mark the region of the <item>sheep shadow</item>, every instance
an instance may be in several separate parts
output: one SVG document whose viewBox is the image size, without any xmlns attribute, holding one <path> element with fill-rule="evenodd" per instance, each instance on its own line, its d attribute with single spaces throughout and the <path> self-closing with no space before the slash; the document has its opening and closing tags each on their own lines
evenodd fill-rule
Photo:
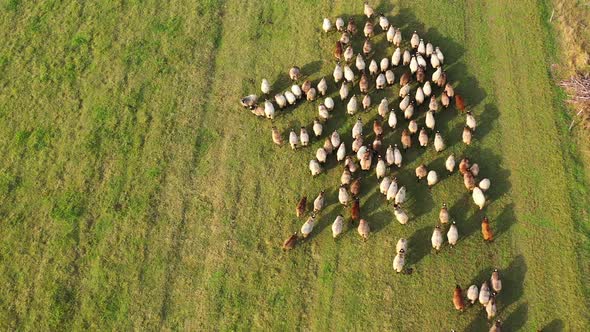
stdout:
<svg viewBox="0 0 590 332">
<path fill-rule="evenodd" d="M 367 219 L 369 222 L 371 226 L 371 232 L 377 233 L 384 229 L 385 227 L 391 223 L 393 219 L 393 215 L 390 211 L 384 210 L 383 211 L 379 211 L 372 214 L 367 217 Z"/>
<path fill-rule="evenodd" d="M 509 331 L 519 331 L 523 327 L 526 322 L 528 318 L 528 303 L 526 302 L 519 305 L 504 321 L 502 327 Z"/>
<path fill-rule="evenodd" d="M 465 152 L 472 163 L 476 163 L 479 165 L 480 169 L 477 179 L 489 178 L 491 181 L 491 188 L 486 192 L 487 200 L 489 201 L 486 206 L 508 192 L 511 188 L 510 178 L 511 172 L 508 170 L 502 167 L 502 157 L 489 148 L 484 148 L 473 146 L 469 146 Z"/>
<path fill-rule="evenodd" d="M 545 332 L 557 332 L 564 331 L 565 328 L 563 320 L 559 319 L 555 319 L 543 327 L 540 331 Z"/>
<path fill-rule="evenodd" d="M 500 274 L 502 281 L 502 292 L 498 296 L 498 301 L 501 305 L 501 307 L 506 307 L 518 301 L 522 296 L 524 292 L 524 281 L 526 277 L 527 269 L 526 262 L 523 255 L 520 255 L 515 257 L 506 269 L 499 269 Z"/>
<path fill-rule="evenodd" d="M 409 251 L 407 257 L 408 266 L 417 265 L 425 256 L 429 254 L 431 250 L 430 243 L 430 239 L 434 228 L 430 226 L 426 226 L 414 232 L 408 239 L 408 245 Z"/>
</svg>

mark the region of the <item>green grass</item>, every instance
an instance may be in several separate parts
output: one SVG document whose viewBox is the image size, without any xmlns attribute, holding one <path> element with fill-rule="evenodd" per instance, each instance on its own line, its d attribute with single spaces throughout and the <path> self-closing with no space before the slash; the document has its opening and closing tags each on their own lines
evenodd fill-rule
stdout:
<svg viewBox="0 0 590 332">
<path fill-rule="evenodd" d="M 376 5 L 409 37 L 413 29 L 444 49 L 449 76 L 473 109 L 479 124 L 473 146 L 465 147 L 459 140 L 464 119 L 452 109 L 437 117 L 437 126 L 450 145 L 443 154 L 412 148 L 404 157 L 407 165 L 396 175 L 409 190 L 411 223 L 401 227 L 376 190 L 377 183 L 372 172 L 364 179 L 360 210 L 374 231 L 366 243 L 351 228 L 336 242 L 331 237 L 330 224 L 342 210 L 335 197 L 342 167 L 331 161 L 327 172 L 312 180 L 306 165 L 322 142 L 314 141 L 312 147 L 296 152 L 271 144 L 270 121 L 259 119 L 237 106 L 240 96 L 258 91 L 261 78 L 269 78 L 275 91 L 288 88 L 287 69 L 297 63 L 311 80 L 329 77 L 330 95 L 338 94 L 331 79 L 334 34 L 325 35 L 320 30 L 322 17 L 353 16 L 361 23 L 362 2 L 269 1 L 244 2 L 231 0 L 163 3 L 153 1 L 41 2 L 4 1 L 0 33 L 5 46 L 0 51 L 0 214 L 0 325 L 5 329 L 45 329 L 338 330 L 484 330 L 488 324 L 479 306 L 459 315 L 450 302 L 454 285 L 481 284 L 495 266 L 503 272 L 504 289 L 498 298 L 499 315 L 509 330 L 588 330 L 587 264 L 588 246 L 587 188 L 575 145 L 565 137 L 568 120 L 563 117 L 562 96 L 553 86 L 548 70 L 557 50 L 546 22 L 551 10 L 540 2 L 398 1 Z M 446 177 L 430 192 L 413 178 L 413 169 L 422 162 L 443 173 L 445 157 L 451 152 L 468 155 L 480 164 L 482 175 L 491 179 L 490 203 L 482 213 L 476 210 L 457 173 Z M 326 188 L 328 204 L 312 237 L 287 254 L 279 248 L 283 240 L 302 225 L 293 212 L 299 196 L 313 197 Z M 462 234 L 458 247 L 431 254 L 430 237 L 441 203 L 447 202 Z M 273 123 L 284 132 L 310 123 L 317 113 L 317 101 L 281 111 Z M 411 276 L 397 276 L 391 266 L 398 237 L 410 239 L 409 264 L 415 270 Z M 338 130 L 348 143 L 354 119 L 345 115 L 340 101 L 325 131 Z M 493 244 L 483 244 L 478 225 L 485 212 L 498 236 Z M 378 57 L 393 53 L 380 34 Z M 397 89 L 372 94 L 374 102 L 397 93 Z M 386 133 L 385 144 L 399 141 L 400 130 Z M 367 124 L 376 116 L 376 109 L 361 115 Z"/>
</svg>

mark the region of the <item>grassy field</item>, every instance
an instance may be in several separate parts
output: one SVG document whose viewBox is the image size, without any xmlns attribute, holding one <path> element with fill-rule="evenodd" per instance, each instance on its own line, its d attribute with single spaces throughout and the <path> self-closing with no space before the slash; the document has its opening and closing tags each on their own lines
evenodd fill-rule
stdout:
<svg viewBox="0 0 590 332">
<path fill-rule="evenodd" d="M 398 1 L 374 4 L 408 37 L 414 29 L 445 51 L 445 69 L 480 121 L 474 144 L 467 148 L 459 141 L 464 119 L 451 109 L 436 121 L 449 146 L 443 154 L 412 148 L 404 157 L 407 164 L 397 176 L 410 192 L 411 223 L 400 226 L 378 192 L 374 173 L 364 175 L 361 210 L 374 231 L 368 241 L 362 242 L 353 228 L 334 242 L 329 225 L 342 210 L 336 199 L 341 167 L 332 161 L 323 175 L 312 180 L 306 165 L 322 142 L 297 152 L 271 144 L 270 122 L 257 118 L 237 105 L 241 96 L 259 91 L 260 79 L 269 78 L 276 92 L 288 88 L 287 69 L 298 64 L 312 81 L 330 77 L 334 64 L 331 53 L 336 36 L 321 33 L 322 17 L 352 16 L 362 23 L 362 2 L 270 1 L 56 1 L 33 2 L 2 0 L 0 66 L 0 203 L 0 325 L 1 329 L 38 330 L 90 329 L 97 330 L 164 329 L 213 330 L 319 330 L 482 331 L 489 325 L 480 306 L 456 313 L 451 301 L 454 284 L 481 283 L 496 266 L 502 271 L 504 288 L 498 299 L 499 316 L 509 330 L 580 331 L 589 330 L 587 261 L 586 209 L 574 193 L 587 193 L 583 174 L 576 174 L 576 147 L 563 136 L 569 123 L 561 114 L 563 97 L 552 85 L 548 67 L 557 52 L 547 21 L 552 10 L 542 1 Z M 447 176 L 430 192 L 412 176 L 414 168 L 422 162 L 444 174 L 444 160 L 450 152 L 469 155 L 492 182 L 489 205 L 480 213 L 466 193 L 459 174 Z M 281 251 L 281 242 L 304 222 L 295 218 L 295 205 L 302 194 L 312 198 L 325 188 L 329 206 L 323 211 L 312 237 L 290 252 Z M 430 253 L 430 237 L 442 202 L 449 204 L 462 236 L 457 248 Z M 312 123 L 319 102 L 306 103 L 279 113 L 274 122 L 283 132 Z M 395 275 L 391 266 L 398 237 L 410 239 L 408 262 L 415 272 L 409 276 Z M 325 132 L 337 129 L 348 143 L 354 119 L 345 115 L 339 101 Z M 478 224 L 485 213 L 498 237 L 491 245 L 482 242 Z M 393 53 L 380 34 L 378 56 Z M 399 141 L 400 130 L 385 135 L 385 144 Z M 374 102 L 397 91 L 372 93 Z M 361 115 L 366 123 L 376 116 L 376 109 Z M 330 78 L 330 93 L 338 93 Z"/>
</svg>

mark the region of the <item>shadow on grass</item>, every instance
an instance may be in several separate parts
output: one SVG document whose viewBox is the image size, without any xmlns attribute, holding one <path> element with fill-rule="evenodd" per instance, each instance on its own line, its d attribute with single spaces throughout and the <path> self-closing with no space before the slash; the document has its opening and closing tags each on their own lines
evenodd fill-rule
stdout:
<svg viewBox="0 0 590 332">
<path fill-rule="evenodd" d="M 541 329 L 540 331 L 545 332 L 559 332 L 564 331 L 565 328 L 564 323 L 561 319 L 555 319 Z"/>
</svg>

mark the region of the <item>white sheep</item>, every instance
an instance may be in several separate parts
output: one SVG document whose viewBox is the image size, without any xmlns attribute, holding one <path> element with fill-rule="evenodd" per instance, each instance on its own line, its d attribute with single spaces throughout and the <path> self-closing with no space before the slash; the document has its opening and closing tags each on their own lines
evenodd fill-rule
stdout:
<svg viewBox="0 0 590 332">
<path fill-rule="evenodd" d="M 437 184 L 438 180 L 438 176 L 436 172 L 437 171 L 431 170 L 428 172 L 427 179 L 427 183 L 430 188 Z"/>
<path fill-rule="evenodd" d="M 399 252 L 401 250 L 407 251 L 407 240 L 404 238 L 400 238 L 397 243 L 396 246 L 396 252 Z"/>
<path fill-rule="evenodd" d="M 466 126 L 470 128 L 471 130 L 475 131 L 477 126 L 476 121 L 474 117 L 471 112 L 472 111 L 468 111 L 466 115 Z"/>
<path fill-rule="evenodd" d="M 298 148 L 299 142 L 300 144 L 299 138 L 294 130 L 291 130 L 291 131 L 289 135 L 289 143 L 292 149 L 294 150 Z"/>
<path fill-rule="evenodd" d="M 424 92 L 422 88 L 423 87 L 418 87 L 415 94 L 415 98 L 417 105 L 421 105 L 424 101 L 425 97 Z"/>
<path fill-rule="evenodd" d="M 401 168 L 402 164 L 402 155 L 400 150 L 398 148 L 396 143 L 394 146 L 394 162 L 398 168 Z"/>
<path fill-rule="evenodd" d="M 305 127 L 301 127 L 300 132 L 299 138 L 302 146 L 308 146 L 309 144 L 309 139 L 310 141 L 309 135 Z"/>
<path fill-rule="evenodd" d="M 297 99 L 301 99 L 303 94 L 303 93 L 300 86 L 297 84 L 293 84 L 291 87 L 291 91 L 295 96 Z"/>
<path fill-rule="evenodd" d="M 380 183 L 380 187 L 379 187 L 381 194 L 386 195 L 387 195 L 388 190 L 391 183 L 391 179 L 389 177 L 385 176 Z"/>
<path fill-rule="evenodd" d="M 362 106 L 365 111 L 371 106 L 371 98 L 369 94 L 365 94 L 362 100 Z"/>
<path fill-rule="evenodd" d="M 387 190 L 386 199 L 389 201 L 394 201 L 398 191 L 398 185 L 395 178 L 393 178 L 390 183 Z"/>
<path fill-rule="evenodd" d="M 491 182 L 488 178 L 483 178 L 479 183 L 479 188 L 483 191 L 485 192 L 486 191 L 490 188 Z"/>
<path fill-rule="evenodd" d="M 343 227 L 344 217 L 343 216 L 339 214 L 334 221 L 331 228 L 332 228 L 332 230 L 333 238 L 337 238 L 342 232 L 343 231 Z"/>
<path fill-rule="evenodd" d="M 363 134 L 363 125 L 362 121 L 360 117 L 358 117 L 356 122 L 352 129 L 352 137 L 355 138 L 358 136 Z"/>
<path fill-rule="evenodd" d="M 402 34 L 400 29 L 399 28 L 395 30 L 397 31 L 396 32 L 393 41 L 394 45 L 395 45 L 399 48 L 400 44 L 401 46 L 402 38 Z"/>
<path fill-rule="evenodd" d="M 385 118 L 388 112 L 389 104 L 387 99 L 385 98 L 383 98 L 378 106 L 378 114 Z"/>
<path fill-rule="evenodd" d="M 490 299 L 490 291 L 487 280 L 486 282 L 485 280 L 481 287 L 479 293 L 479 302 L 484 306 L 486 306 Z"/>
<path fill-rule="evenodd" d="M 345 83 L 347 82 L 343 82 L 339 91 L 340 96 L 341 100 L 345 100 L 348 97 L 349 93 L 349 89 L 347 84 Z"/>
<path fill-rule="evenodd" d="M 314 119 L 313 130 L 315 137 L 317 138 L 321 136 L 323 131 L 323 127 L 319 120 L 318 119 Z"/>
<path fill-rule="evenodd" d="M 399 206 L 395 206 L 394 209 L 394 214 L 398 222 L 403 225 L 407 224 L 409 220 L 409 218 L 406 212 Z"/>
<path fill-rule="evenodd" d="M 408 50 L 404 50 L 404 52 L 402 56 L 402 62 L 403 66 L 408 66 L 411 60 L 411 55 L 409 51 Z"/>
<path fill-rule="evenodd" d="M 387 82 L 384 74 L 382 73 L 381 73 L 377 76 L 376 81 L 376 89 L 380 90 L 385 88 Z"/>
<path fill-rule="evenodd" d="M 352 45 L 348 45 L 343 54 L 344 59 L 346 62 L 350 62 L 352 59 L 354 55 L 354 51 L 352 47 Z"/>
<path fill-rule="evenodd" d="M 437 225 L 435 228 L 431 237 L 431 242 L 432 248 L 436 250 L 437 252 L 440 250 L 443 243 L 443 237 L 442 232 L 440 228 L 441 227 Z"/>
<path fill-rule="evenodd" d="M 405 110 L 410 104 L 410 96 L 406 96 L 400 103 L 399 106 L 400 110 L 405 111 Z"/>
<path fill-rule="evenodd" d="M 470 303 L 475 304 L 476 301 L 478 301 L 479 293 L 478 287 L 475 285 L 471 285 L 468 289 L 467 294 L 467 298 L 472 302 Z"/>
<path fill-rule="evenodd" d="M 315 215 L 312 214 L 302 226 L 301 228 L 301 232 L 304 238 L 307 238 L 312 231 L 315 225 Z"/>
<path fill-rule="evenodd" d="M 342 205 L 347 206 L 350 201 L 350 196 L 345 186 L 343 185 L 341 185 L 339 189 L 339 192 L 338 197 L 339 201 Z"/>
<path fill-rule="evenodd" d="M 403 269 L 405 262 L 405 251 L 406 250 L 402 249 L 400 250 L 399 250 L 393 261 L 393 267 L 396 272 L 399 273 L 403 271 Z"/>
<path fill-rule="evenodd" d="M 396 205 L 400 205 L 404 203 L 406 199 L 406 187 L 404 186 L 402 186 L 397 192 L 395 196 L 395 203 Z"/>
<path fill-rule="evenodd" d="M 377 164 L 375 169 L 376 173 L 377 179 L 380 179 L 384 177 L 386 173 L 387 169 L 387 167 L 380 155 L 378 158 Z"/>
<path fill-rule="evenodd" d="M 428 81 L 424 83 L 423 88 L 422 87 L 425 96 L 428 97 L 431 95 L 432 91 L 431 85 L 429 81 Z"/>
<path fill-rule="evenodd" d="M 385 57 L 380 61 L 380 68 L 381 72 L 384 72 L 388 70 L 389 66 L 389 58 Z"/>
<path fill-rule="evenodd" d="M 322 77 L 322 78 L 318 84 L 317 87 L 317 89 L 323 97 L 326 94 L 327 90 L 327 83 L 324 77 Z"/>
<path fill-rule="evenodd" d="M 337 159 L 338 161 L 342 161 L 345 159 L 346 155 L 346 148 L 344 143 L 341 143 L 337 151 Z"/>
<path fill-rule="evenodd" d="M 426 127 L 432 130 L 436 129 L 435 128 L 436 121 L 435 120 L 434 113 L 432 110 L 428 110 L 425 117 L 425 121 Z"/>
<path fill-rule="evenodd" d="M 318 195 L 314 201 L 314 213 L 316 213 L 322 210 L 324 205 L 325 199 L 325 192 L 323 189 Z"/>
<path fill-rule="evenodd" d="M 337 131 L 334 131 L 331 135 L 330 140 L 333 147 L 339 146 L 341 142 L 340 136 Z"/>
<path fill-rule="evenodd" d="M 416 49 L 419 46 L 420 38 L 416 31 L 414 31 L 412 36 L 410 40 L 410 45 L 411 43 L 412 48 Z"/>
<path fill-rule="evenodd" d="M 327 97 L 324 101 L 324 104 L 329 111 L 332 111 L 334 107 L 334 101 L 331 97 Z"/>
<path fill-rule="evenodd" d="M 473 190 L 472 196 L 474 203 L 478 206 L 481 211 L 485 205 L 486 198 L 483 192 L 479 187 L 475 187 Z"/>
<path fill-rule="evenodd" d="M 357 100 L 356 95 L 353 95 L 347 104 L 347 112 L 349 115 L 353 115 L 357 112 L 358 108 L 358 104 Z"/>
<path fill-rule="evenodd" d="M 355 77 L 354 73 L 351 68 L 347 65 L 345 65 L 344 68 L 344 78 L 349 82 L 354 82 Z"/>
<path fill-rule="evenodd" d="M 456 244 L 458 240 L 459 236 L 457 227 L 455 222 L 453 221 L 447 233 L 447 238 L 449 243 L 451 247 L 454 247 Z"/>
<path fill-rule="evenodd" d="M 289 104 L 290 105 L 291 105 L 295 104 L 297 99 L 296 96 L 290 91 L 288 90 L 284 92 L 284 95 L 286 99 Z"/>
<path fill-rule="evenodd" d="M 449 215 L 448 209 L 446 203 L 443 203 L 442 207 L 439 212 L 439 220 L 441 224 L 447 224 L 449 221 L 450 216 Z"/>
<path fill-rule="evenodd" d="M 365 68 L 366 65 L 364 60 L 361 54 L 359 53 L 356 58 L 355 65 L 359 72 L 363 72 Z"/>
<path fill-rule="evenodd" d="M 394 52 L 391 60 L 392 66 L 398 66 L 401 60 L 401 54 L 402 56 L 401 50 L 398 46 Z"/>
<path fill-rule="evenodd" d="M 452 154 L 446 159 L 445 164 L 445 168 L 450 172 L 448 173 L 452 173 L 454 170 L 456 163 L 455 159 L 454 154 Z"/>
<path fill-rule="evenodd" d="M 345 167 L 341 176 L 341 184 L 344 185 L 348 185 L 351 183 L 352 177 L 350 171 L 346 168 Z"/>
<path fill-rule="evenodd" d="M 319 175 L 322 171 L 322 169 L 318 161 L 314 159 L 312 160 L 311 160 L 309 164 L 309 168 L 311 172 L 312 176 L 314 176 Z"/>
<path fill-rule="evenodd" d="M 341 31 L 340 32 L 344 30 L 345 24 L 344 20 L 341 17 L 337 17 L 339 18 L 336 18 L 335 24 L 337 31 Z"/>
<path fill-rule="evenodd" d="M 319 147 L 316 152 L 316 158 L 318 161 L 319 162 L 323 164 L 326 162 L 327 158 L 327 154 L 326 150 L 322 147 Z"/>
<path fill-rule="evenodd" d="M 394 72 L 390 69 L 385 72 L 385 76 L 386 78 L 387 84 L 391 85 L 395 84 L 395 76 Z"/>
<path fill-rule="evenodd" d="M 393 43 L 396 30 L 395 29 L 393 26 L 390 26 L 386 34 L 386 38 L 389 43 Z"/>
<path fill-rule="evenodd" d="M 274 95 L 275 101 L 279 107 L 281 109 L 287 106 L 287 100 L 285 96 L 281 93 Z"/>
<path fill-rule="evenodd" d="M 494 269 L 491 276 L 491 281 L 492 289 L 495 291 L 493 292 L 499 293 L 502 289 L 502 281 L 501 281 L 498 269 Z"/>
<path fill-rule="evenodd" d="M 437 131 L 435 135 L 434 143 L 435 151 L 439 152 L 445 149 L 445 144 L 440 132 Z"/>
<path fill-rule="evenodd" d="M 273 118 L 274 120 L 275 110 L 273 103 L 267 100 L 266 100 L 264 104 L 264 112 L 267 118 L 272 120 Z"/>
<path fill-rule="evenodd" d="M 328 18 L 324 18 L 323 21 L 322 27 L 325 33 L 329 32 L 332 28 L 332 24 L 330 20 Z"/>
<path fill-rule="evenodd" d="M 262 93 L 266 95 L 270 93 L 271 87 L 271 86 L 268 80 L 267 79 L 263 79 L 261 85 L 261 89 Z"/>
<path fill-rule="evenodd" d="M 411 120 L 408 125 L 408 130 L 409 130 L 411 134 L 415 134 L 418 130 L 418 126 L 416 120 Z M 407 108 L 406 111 L 408 110 Z"/>
<path fill-rule="evenodd" d="M 374 60 L 375 59 L 371 60 L 369 67 L 369 71 L 371 75 L 376 75 L 378 73 L 379 69 L 379 68 L 376 61 Z"/>
</svg>

